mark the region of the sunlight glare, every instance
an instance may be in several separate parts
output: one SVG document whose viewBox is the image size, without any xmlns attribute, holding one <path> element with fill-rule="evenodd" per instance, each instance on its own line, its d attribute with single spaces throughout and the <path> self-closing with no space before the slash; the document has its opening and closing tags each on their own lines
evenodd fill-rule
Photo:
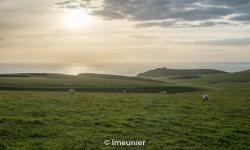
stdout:
<svg viewBox="0 0 250 150">
<path fill-rule="evenodd" d="M 68 27 L 73 28 L 80 28 L 86 26 L 88 26 L 90 23 L 90 17 L 84 10 L 80 9 L 76 10 L 67 10 L 66 13 L 65 17 L 65 21 L 68 26 Z"/>
</svg>

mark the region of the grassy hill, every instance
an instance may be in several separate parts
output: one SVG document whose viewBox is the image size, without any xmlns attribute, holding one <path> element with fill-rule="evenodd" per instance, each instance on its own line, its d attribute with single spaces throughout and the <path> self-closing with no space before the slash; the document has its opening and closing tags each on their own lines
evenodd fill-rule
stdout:
<svg viewBox="0 0 250 150">
<path fill-rule="evenodd" d="M 90 74 L 81 74 L 77 76 L 66 75 L 60 74 L 31 74 L 25 73 L 27 74 L 10 74 L 0 75 L 0 90 L 35 90 L 58 91 L 66 91 L 70 88 L 74 88 L 78 91 L 99 92 L 121 92 L 123 91 L 140 93 L 145 92 L 153 92 L 166 91 L 170 93 L 181 92 L 189 92 L 198 91 L 201 89 L 191 87 L 171 85 L 161 81 L 157 81 L 149 79 L 144 79 L 137 77 L 131 77 L 110 75 Z"/>
<path fill-rule="evenodd" d="M 62 74 L 54 73 L 18 73 L 14 74 L 0 74 L 0 77 L 50 77 L 54 78 L 53 77 L 57 78 L 62 77 L 70 77 L 71 75 Z"/>
<path fill-rule="evenodd" d="M 199 88 L 216 89 L 228 89 L 232 88 L 229 84 L 233 85 L 236 87 L 248 87 L 248 85 L 250 81 L 250 70 L 241 71 L 239 72 L 229 73 L 221 71 L 208 69 L 198 69 L 186 70 L 170 69 L 160 68 L 158 69 L 153 70 L 137 75 L 140 77 L 145 78 L 162 81 L 175 84 L 178 85 L 187 86 L 191 86 Z M 187 74 L 183 73 L 187 72 Z"/>
<path fill-rule="evenodd" d="M 115 150 L 118 146 L 104 145 L 104 140 L 127 140 L 125 141 L 137 140 L 146 141 L 145 147 L 135 146 L 129 146 L 119 147 L 120 149 L 137 150 L 141 149 L 156 150 L 169 149 L 173 150 L 188 149 L 196 149 L 209 150 L 213 149 L 224 150 L 245 150 L 250 149 L 250 104 L 250 71 L 243 71 L 235 73 L 226 73 L 199 75 L 197 78 L 172 78 L 168 76 L 156 78 L 165 81 L 170 81 L 177 84 L 170 84 L 137 78 L 111 75 L 87 74 L 82 74 L 78 76 L 74 76 L 58 74 L 32 74 L 4 75 L 0 76 L 0 150 L 11 149 L 15 150 L 40 149 L 62 150 L 77 149 L 108 149 Z M 74 94 L 52 91 L 55 89 L 77 87 L 80 89 L 109 90 L 115 90 L 120 93 L 87 93 L 77 92 Z M 125 94 L 121 93 L 125 86 L 131 88 L 135 91 L 143 89 L 145 93 L 131 93 Z M 28 91 L 1 91 L 4 86 L 23 89 L 29 87 Z M 169 92 L 166 94 L 157 94 L 149 93 L 153 90 L 159 91 L 164 89 L 173 90 L 173 93 Z M 195 87 L 213 87 L 204 89 L 207 91 L 187 92 L 191 90 L 190 86 Z M 205 92 L 209 94 L 209 101 L 204 102 L 200 99 Z M 34 92 L 33 89 L 48 88 L 49 92 L 45 91 Z M 185 93 L 179 93 L 182 89 Z"/>
<path fill-rule="evenodd" d="M 176 150 L 192 149 L 197 150 L 248 150 L 250 147 L 250 103 L 249 99 L 250 95 L 250 87 L 248 84 L 248 88 L 233 88 L 231 85 L 231 91 L 209 91 L 210 99 L 207 103 L 201 101 L 202 92 L 169 94 L 133 94 L 111 93 L 79 93 L 71 94 L 64 92 L 40 92 L 24 91 L 20 92 L 14 91 L 0 91 L 0 149 L 23 150 L 32 149 L 67 150 L 90 149 L 97 150 L 101 149 L 114 150 L 119 148 L 116 146 L 102 144 L 106 140 L 137 140 L 146 141 L 145 147 L 137 146 L 120 146 L 119 149 L 138 150 L 144 149 L 151 150 L 161 150 L 165 149 Z"/>
<path fill-rule="evenodd" d="M 165 82 L 157 80 L 150 79 L 137 77 L 133 77 L 125 76 L 118 75 L 102 74 L 86 73 L 81 73 L 83 74 L 79 74 L 78 76 L 87 77 L 94 77 L 108 79 L 114 79 L 129 80 L 141 81 L 152 82 L 161 83 L 165 83 Z"/>
<path fill-rule="evenodd" d="M 239 72 L 231 73 L 224 73 L 214 74 L 204 75 L 200 75 L 197 77 L 180 77 L 176 76 L 176 77 L 171 76 L 155 77 L 148 77 L 155 80 L 165 81 L 166 82 L 173 83 L 177 85 L 187 86 L 191 86 L 203 88 L 213 89 L 215 89 L 213 88 L 222 90 L 226 89 L 230 90 L 232 88 L 239 88 L 239 90 L 242 90 L 243 87 L 246 88 L 250 87 L 249 85 L 250 83 L 250 71 L 248 70 Z"/>
<path fill-rule="evenodd" d="M 234 73 L 220 74 L 205 75 L 200 78 L 196 79 L 191 79 L 189 80 L 190 84 L 192 81 L 193 83 L 197 82 L 201 82 L 211 84 L 215 83 L 236 82 L 250 82 L 250 71 L 248 70 L 246 71 L 236 72 Z M 169 81 L 168 79 L 166 80 L 161 80 L 164 81 Z M 182 81 L 184 81 L 183 79 Z M 188 81 L 187 79 L 186 81 Z M 173 80 L 172 81 L 173 83 Z"/>
<path fill-rule="evenodd" d="M 227 72 L 217 70 L 209 69 L 171 69 L 163 68 L 159 68 L 157 69 L 152 70 L 142 73 L 138 74 L 139 77 L 164 77 L 169 76 L 188 77 L 186 78 L 191 77 L 192 79 L 192 75 L 194 77 L 196 77 L 200 75 L 216 74 L 220 74 L 225 73 Z"/>
<path fill-rule="evenodd" d="M 246 71 L 244 71 L 232 73 L 225 74 L 215 75 L 207 76 L 206 78 L 209 80 L 213 80 L 219 82 L 250 82 L 250 71 L 248 70 Z"/>
</svg>

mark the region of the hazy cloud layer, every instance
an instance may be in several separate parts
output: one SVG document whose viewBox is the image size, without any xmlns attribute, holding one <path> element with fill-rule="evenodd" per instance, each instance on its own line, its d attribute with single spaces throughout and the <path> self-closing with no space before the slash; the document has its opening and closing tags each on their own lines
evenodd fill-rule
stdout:
<svg viewBox="0 0 250 150">
<path fill-rule="evenodd" d="M 250 15 L 239 15 L 241 16 L 232 17 L 231 19 L 235 21 L 250 21 Z"/>
<path fill-rule="evenodd" d="M 205 45 L 220 46 L 246 46 L 250 45 L 250 37 L 246 37 L 248 38 L 236 39 L 231 39 L 215 40 L 205 40 L 201 41 L 189 42 L 189 44 L 196 44 Z"/>
<path fill-rule="evenodd" d="M 180 23 L 176 21 L 163 21 L 157 22 L 158 21 L 154 22 L 145 22 L 136 24 L 135 26 L 139 28 L 144 27 L 172 27 L 179 28 L 183 27 L 187 28 L 192 27 L 212 27 L 216 26 L 216 27 L 220 26 L 229 25 L 233 25 L 233 23 L 231 23 L 224 21 L 223 22 L 221 21 L 213 22 L 215 21 L 206 21 L 199 23 L 195 24 L 191 23 Z"/>
<path fill-rule="evenodd" d="M 92 9 L 91 13 L 94 15 L 100 16 L 105 19 L 123 19 L 140 22 L 135 26 L 140 27 L 148 27 L 153 26 L 168 27 L 173 26 L 186 27 L 207 27 L 219 25 L 227 25 L 235 23 L 235 22 L 240 24 L 241 22 L 250 21 L 250 15 L 249 17 L 250 9 L 250 0 L 105 0 L 101 6 L 97 7 L 93 6 L 94 0 L 68 0 L 56 4 L 62 7 L 75 8 L 84 7 L 88 9 Z"/>
<path fill-rule="evenodd" d="M 97 2 L 100 0 L 67 0 L 63 1 L 64 0 L 57 2 L 54 4 L 60 8 L 76 9 L 81 8 L 96 9 L 100 6 L 96 4 L 98 4 L 101 2 Z"/>
<path fill-rule="evenodd" d="M 150 35 L 152 36 L 144 35 L 131 35 L 130 37 L 138 39 L 151 40 L 160 38 L 158 36 L 154 36 Z"/>
</svg>

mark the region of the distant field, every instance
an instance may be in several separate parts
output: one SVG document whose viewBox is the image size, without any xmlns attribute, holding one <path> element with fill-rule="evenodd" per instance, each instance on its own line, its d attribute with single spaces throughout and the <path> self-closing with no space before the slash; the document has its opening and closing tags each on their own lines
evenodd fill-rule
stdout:
<svg viewBox="0 0 250 150">
<path fill-rule="evenodd" d="M 73 88 L 78 91 L 91 92 L 123 92 L 123 91 L 135 93 L 144 93 L 142 92 L 151 93 L 157 93 L 161 91 L 167 91 L 168 93 L 189 92 L 193 92 L 203 90 L 198 88 L 185 86 L 179 86 L 160 81 L 157 80 L 147 79 L 136 77 L 130 77 L 110 75 L 85 74 L 77 76 L 73 76 L 57 74 L 11 74 L 6 75 L 0 75 L 0 90 L 31 90 L 36 91 L 34 90 L 45 91 L 68 91 L 68 89 Z"/>
<path fill-rule="evenodd" d="M 174 69 L 162 68 L 158 68 L 153 70 L 147 71 L 143 73 L 138 74 L 139 77 L 144 77 L 149 78 L 154 77 L 171 76 L 194 76 L 205 75 L 218 74 L 222 74 L 226 73 L 226 72 L 218 70 L 208 69 Z"/>
<path fill-rule="evenodd" d="M 250 94 L 246 89 L 238 93 L 219 92 L 221 91 L 210 92 L 211 98 L 209 102 L 205 103 L 201 101 L 201 93 L 171 94 L 166 95 L 162 94 L 131 94 L 85 93 L 78 93 L 72 94 L 61 92 L 0 92 L 0 145 L 1 149 L 25 150 L 28 149 L 48 149 L 53 150 L 60 149 L 64 150 L 75 149 L 118 149 L 115 147 L 103 145 L 103 141 L 108 139 L 125 140 L 143 140 L 147 141 L 144 149 L 160 150 L 165 149 L 199 149 L 206 150 L 217 149 L 232 150 L 241 149 L 245 150 L 250 148 L 250 102 L 249 100 Z M 122 147 L 125 149 L 141 149 L 141 147 Z"/>
<path fill-rule="evenodd" d="M 178 85 L 198 86 L 203 85 L 209 86 L 213 86 L 213 84 L 215 84 L 222 83 L 220 84 L 227 83 L 249 83 L 250 85 L 250 71 L 242 71 L 244 72 L 228 73 L 224 73 L 207 75 L 193 76 L 195 77 L 190 76 L 189 78 L 184 76 L 166 76 L 154 77 L 150 77 L 150 79 L 158 80 L 171 83 L 174 83 Z"/>
<path fill-rule="evenodd" d="M 166 86 L 170 88 L 179 87 L 196 87 L 195 89 L 203 88 L 204 91 L 178 93 L 158 94 L 142 91 L 145 93 L 127 93 L 79 92 L 72 94 L 67 92 L 45 91 L 0 91 L 0 150 L 25 150 L 29 149 L 38 150 L 42 149 L 57 150 L 75 150 L 122 149 L 179 150 L 245 150 L 250 149 L 250 85 L 248 73 L 207 75 L 203 75 L 201 78 L 183 79 L 176 79 L 165 77 L 160 78 L 161 80 L 175 83 L 173 84 L 125 79 L 118 78 L 114 79 L 99 77 L 50 76 L 44 77 L 0 77 L 0 85 L 3 86 L 9 85 L 22 87 L 42 85 L 56 87 L 60 86 L 67 87 L 75 87 L 75 85 L 88 87 L 117 88 L 129 86 L 138 88 L 147 87 L 153 88 Z M 135 146 L 125 147 L 106 146 L 103 144 L 104 140 L 113 140 L 139 140 L 146 141 L 146 145 L 142 147 Z M 202 102 L 201 97 L 204 93 L 209 93 L 209 102 Z"/>
</svg>

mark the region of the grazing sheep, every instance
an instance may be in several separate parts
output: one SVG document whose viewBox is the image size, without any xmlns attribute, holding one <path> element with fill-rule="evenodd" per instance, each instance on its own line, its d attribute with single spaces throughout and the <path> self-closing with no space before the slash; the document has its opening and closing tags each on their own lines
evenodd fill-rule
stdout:
<svg viewBox="0 0 250 150">
<path fill-rule="evenodd" d="M 202 97 L 203 101 L 208 101 L 209 97 L 208 98 L 208 94 L 204 94 Z"/>
<path fill-rule="evenodd" d="M 159 91 L 161 92 L 157 92 L 160 94 L 167 94 L 167 91 Z"/>
<path fill-rule="evenodd" d="M 75 89 L 69 89 L 69 91 L 71 94 L 75 93 Z"/>
<path fill-rule="evenodd" d="M 125 91 L 124 89 L 123 93 L 127 93 L 126 89 Z"/>
</svg>

